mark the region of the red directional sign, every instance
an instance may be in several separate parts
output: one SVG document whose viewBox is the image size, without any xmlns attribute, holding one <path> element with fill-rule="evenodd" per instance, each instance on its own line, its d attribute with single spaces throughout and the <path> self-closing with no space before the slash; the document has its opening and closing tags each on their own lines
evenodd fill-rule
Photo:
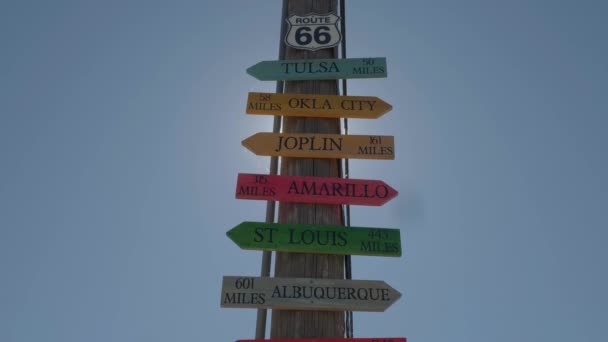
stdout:
<svg viewBox="0 0 608 342">
<path fill-rule="evenodd" d="M 397 196 L 398 192 L 384 182 L 377 180 L 348 179 L 332 177 L 287 176 L 252 174 L 241 174 L 237 177 L 236 198 L 241 199 L 271 200 L 276 201 L 327 204 L 342 204 L 357 205 L 380 206 Z"/>
<path fill-rule="evenodd" d="M 378 337 L 376 338 L 319 338 L 312 338 L 290 339 L 279 339 L 265 340 L 261 339 L 257 340 L 238 340 L 235 342 L 407 342 L 406 338 L 404 337 L 395 338 L 391 337 Z"/>
</svg>

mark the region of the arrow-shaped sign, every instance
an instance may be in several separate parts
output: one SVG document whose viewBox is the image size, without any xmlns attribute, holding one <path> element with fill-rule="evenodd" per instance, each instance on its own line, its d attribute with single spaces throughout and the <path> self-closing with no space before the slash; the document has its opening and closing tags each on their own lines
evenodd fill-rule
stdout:
<svg viewBox="0 0 608 342">
<path fill-rule="evenodd" d="M 359 58 L 337 59 L 317 59 L 295 60 L 261 61 L 247 69 L 247 73 L 259 80 L 316 80 L 339 79 L 368 78 L 374 78 L 387 77 L 386 58 L 382 57 L 375 58 Z"/>
<path fill-rule="evenodd" d="M 381 206 L 398 195 L 397 191 L 382 181 L 378 180 L 371 180 L 351 179 L 332 177 L 290 176 L 254 174 L 239 173 L 237 179 L 236 198 L 241 199 L 270 200 L 274 201 L 307 203 Z"/>
<path fill-rule="evenodd" d="M 311 338 L 289 339 L 278 339 L 266 340 L 262 339 L 254 340 L 238 340 L 235 342 L 407 342 L 407 339 L 403 337 L 396 338 L 392 337 L 377 337 L 373 338 Z"/>
<path fill-rule="evenodd" d="M 365 159 L 379 159 L 390 160 L 394 159 L 394 136 L 386 136 L 352 135 L 327 134 L 267 133 L 259 132 L 242 141 L 242 145 L 257 155 L 270 156 L 321 158 L 342 158 Z"/>
<path fill-rule="evenodd" d="M 257 277 L 224 276 L 222 285 L 221 302 L 221 307 L 230 308 L 265 308 L 285 310 L 316 310 L 339 311 L 384 311 L 392 304 L 400 298 L 401 294 L 383 281 L 367 280 L 324 279 L 302 278 L 279 278 Z"/>
<path fill-rule="evenodd" d="M 248 95 L 246 113 L 251 114 L 266 114 L 286 116 L 320 117 L 329 118 L 367 118 L 372 119 L 377 118 L 393 109 L 391 105 L 376 97 L 366 96 L 350 96 L 328 95 L 304 94 L 283 94 L 250 92 Z"/>
<path fill-rule="evenodd" d="M 402 254 L 401 250 L 400 229 L 358 227 L 328 226 L 309 224 L 280 224 L 256 222 L 243 222 L 227 232 L 227 236 L 231 239 L 242 249 L 290 252 L 359 255 L 375 256 L 398 257 Z"/>
</svg>

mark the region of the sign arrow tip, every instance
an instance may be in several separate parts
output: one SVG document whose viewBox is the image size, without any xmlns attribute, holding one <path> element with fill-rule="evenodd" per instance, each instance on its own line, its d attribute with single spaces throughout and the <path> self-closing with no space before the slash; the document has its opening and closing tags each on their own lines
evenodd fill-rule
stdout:
<svg viewBox="0 0 608 342">
<path fill-rule="evenodd" d="M 259 155 L 259 147 L 257 143 L 262 142 L 259 140 L 263 140 L 264 136 L 264 133 L 260 132 L 254 134 L 243 140 L 242 140 L 241 144 L 246 148 L 256 155 Z"/>
<path fill-rule="evenodd" d="M 386 308 L 387 309 L 399 300 L 402 296 L 402 294 L 391 286 L 385 283 L 389 290 L 389 291 L 393 293 L 392 298 L 392 299 L 389 304 Z"/>
<path fill-rule="evenodd" d="M 260 61 L 252 66 L 246 69 L 247 74 L 259 80 L 261 80 L 259 76 L 258 70 L 261 63 Z"/>
<path fill-rule="evenodd" d="M 253 139 L 255 135 L 253 135 L 241 141 L 241 144 L 250 151 L 254 153 L 255 153 L 253 145 Z"/>
<path fill-rule="evenodd" d="M 395 189 L 389 185 L 384 182 L 381 182 L 387 187 L 388 191 L 388 194 L 383 200 L 380 204 L 380 205 L 384 205 L 385 204 L 391 200 L 398 196 L 399 192 Z"/>
</svg>

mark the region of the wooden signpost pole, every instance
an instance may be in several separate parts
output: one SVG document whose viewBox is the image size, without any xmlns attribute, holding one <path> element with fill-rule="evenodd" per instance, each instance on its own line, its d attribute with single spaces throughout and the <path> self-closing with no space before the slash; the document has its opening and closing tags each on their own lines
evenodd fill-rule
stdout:
<svg viewBox="0 0 608 342">
<path fill-rule="evenodd" d="M 301 338 L 340 338 L 344 336 L 344 312 L 320 311 L 272 310 L 270 335 L 272 339 Z M 343 257 L 338 255 L 312 254 L 277 252 L 275 264 L 275 277 L 318 278 L 342 279 L 344 275 Z M 278 221 L 280 223 L 341 225 L 340 205 L 329 205 L 294 203 L 280 203 Z M 339 177 L 339 159 L 281 158 L 281 174 L 295 176 L 316 176 Z M 299 117 L 286 117 L 283 121 L 283 132 L 298 133 L 317 133 L 340 134 L 340 124 L 338 119 L 330 119 Z M 285 93 L 338 95 L 337 80 L 325 80 L 321 81 L 286 81 Z M 337 0 L 288 0 L 287 15 L 306 15 L 310 13 L 337 13 Z M 285 59 L 337 58 L 337 49 L 333 48 L 313 51 L 299 50 L 287 47 Z"/>
</svg>

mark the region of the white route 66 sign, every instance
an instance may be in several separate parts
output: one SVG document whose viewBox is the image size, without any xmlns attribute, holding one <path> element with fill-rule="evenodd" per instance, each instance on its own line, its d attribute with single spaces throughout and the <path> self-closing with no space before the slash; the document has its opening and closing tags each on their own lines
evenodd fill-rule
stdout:
<svg viewBox="0 0 608 342">
<path fill-rule="evenodd" d="M 319 49 L 333 47 L 339 44 L 342 38 L 338 28 L 338 24 L 340 17 L 333 14 L 323 14 L 321 15 L 312 13 L 305 16 L 301 16 L 293 15 L 286 19 L 288 26 L 288 30 L 285 39 L 285 43 L 292 48 L 309 50 L 313 51 Z"/>
</svg>

